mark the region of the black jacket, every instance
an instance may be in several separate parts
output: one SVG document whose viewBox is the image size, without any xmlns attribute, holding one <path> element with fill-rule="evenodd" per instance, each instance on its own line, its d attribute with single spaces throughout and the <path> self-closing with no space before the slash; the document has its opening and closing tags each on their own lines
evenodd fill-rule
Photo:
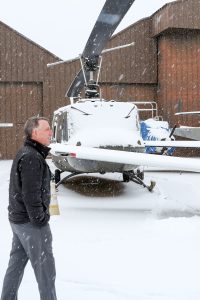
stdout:
<svg viewBox="0 0 200 300">
<path fill-rule="evenodd" d="M 49 168 L 45 160 L 50 149 L 47 147 L 33 140 L 26 139 L 24 146 L 20 149 L 15 158 L 12 165 L 10 177 L 9 194 L 9 204 L 8 208 L 9 214 L 9 220 L 14 223 L 25 223 L 30 222 L 35 225 L 41 226 L 46 224 L 49 220 L 50 216 L 49 214 L 50 192 L 50 182 L 51 176 Z"/>
</svg>

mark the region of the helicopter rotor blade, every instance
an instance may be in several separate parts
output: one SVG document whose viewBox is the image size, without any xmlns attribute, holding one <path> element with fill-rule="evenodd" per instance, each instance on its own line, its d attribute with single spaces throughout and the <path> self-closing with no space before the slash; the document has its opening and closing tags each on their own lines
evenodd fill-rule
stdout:
<svg viewBox="0 0 200 300">
<path fill-rule="evenodd" d="M 100 13 L 91 33 L 81 56 L 86 62 L 84 66 L 84 71 L 86 78 L 89 78 L 90 71 L 94 71 L 94 65 L 96 68 L 96 64 L 100 55 L 106 44 L 121 21 L 135 0 L 107 0 L 104 5 Z M 80 70 L 71 85 L 66 94 L 66 97 L 78 97 L 79 94 L 84 85 L 84 79 L 83 70 Z"/>
<path fill-rule="evenodd" d="M 133 4 L 134 0 L 107 0 L 104 5 L 95 24 L 87 42 L 82 55 L 83 57 L 98 56 L 100 55 L 105 46 L 107 42 L 111 37 L 113 33 L 131 6 Z"/>
</svg>

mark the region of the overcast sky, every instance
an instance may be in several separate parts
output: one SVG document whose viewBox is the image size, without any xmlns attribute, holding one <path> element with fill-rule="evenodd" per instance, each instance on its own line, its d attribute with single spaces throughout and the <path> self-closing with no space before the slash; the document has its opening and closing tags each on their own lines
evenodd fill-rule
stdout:
<svg viewBox="0 0 200 300">
<path fill-rule="evenodd" d="M 19 32 L 48 50 L 62 59 L 69 59 L 78 56 L 83 50 L 91 31 L 102 8 L 106 0 L 36 0 L 32 1 L 24 0 L 7 0 L 5 1 L 1 1 L 0 14 L 0 20 Z M 116 33 L 121 30 L 132 24 L 138 20 L 143 18 L 149 16 L 165 4 L 173 0 L 135 0 L 135 1 L 122 21 L 115 32 Z"/>
</svg>

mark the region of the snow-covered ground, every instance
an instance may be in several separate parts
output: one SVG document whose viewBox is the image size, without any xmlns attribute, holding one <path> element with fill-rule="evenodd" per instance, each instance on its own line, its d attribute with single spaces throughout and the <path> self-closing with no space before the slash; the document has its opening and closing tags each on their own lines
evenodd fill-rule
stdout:
<svg viewBox="0 0 200 300">
<path fill-rule="evenodd" d="M 158 172 L 148 171 L 145 177 L 145 181 L 155 180 L 157 184 L 153 193 L 134 183 L 122 183 L 120 175 L 109 174 L 104 176 L 97 175 L 95 177 L 85 176 L 71 179 L 70 183 L 59 187 L 58 198 L 61 216 L 52 216 L 50 224 L 52 229 L 54 239 L 53 243 L 57 272 L 57 278 L 56 283 L 58 300 L 124 300 L 128 299 L 145 300 L 200 300 L 200 294 L 200 199 L 200 175 L 192 173 Z M 9 176 L 11 161 L 0 161 L 0 206 L 0 234 L 1 238 L 0 255 L 0 289 L 7 266 L 11 244 L 11 232 L 7 218 L 8 190 Z M 40 298 L 32 269 L 28 264 L 19 292 L 19 300 L 36 300 Z"/>
</svg>

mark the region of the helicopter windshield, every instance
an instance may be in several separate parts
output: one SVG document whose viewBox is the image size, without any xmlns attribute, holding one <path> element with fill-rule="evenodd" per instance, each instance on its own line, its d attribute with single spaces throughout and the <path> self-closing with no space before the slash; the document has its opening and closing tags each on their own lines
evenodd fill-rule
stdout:
<svg viewBox="0 0 200 300">
<path fill-rule="evenodd" d="M 140 133 L 139 120 L 138 116 L 137 107 L 132 103 L 123 102 L 107 101 L 86 101 L 81 103 L 74 103 L 73 108 L 69 110 L 69 128 L 68 126 L 69 132 L 70 140 L 74 145 L 81 140 L 81 144 L 99 145 L 108 144 L 114 145 L 118 144 L 120 139 L 122 145 L 126 145 L 130 144 L 134 140 L 139 140 L 134 138 L 135 133 L 138 137 Z M 84 114 L 89 111 L 91 113 Z"/>
<path fill-rule="evenodd" d="M 136 125 L 137 108 L 134 104 L 128 103 L 110 101 L 106 102 L 106 101 L 101 102 L 99 101 L 89 101 L 82 103 L 77 103 L 70 108 L 74 109 L 70 111 L 70 118 L 73 123 L 75 128 L 79 129 L 88 128 L 96 128 L 100 127 L 101 128 L 121 128 L 123 127 L 131 129 L 135 129 Z M 86 119 L 84 115 L 91 116 Z M 83 116 L 80 115 L 79 112 L 82 112 Z"/>
</svg>

